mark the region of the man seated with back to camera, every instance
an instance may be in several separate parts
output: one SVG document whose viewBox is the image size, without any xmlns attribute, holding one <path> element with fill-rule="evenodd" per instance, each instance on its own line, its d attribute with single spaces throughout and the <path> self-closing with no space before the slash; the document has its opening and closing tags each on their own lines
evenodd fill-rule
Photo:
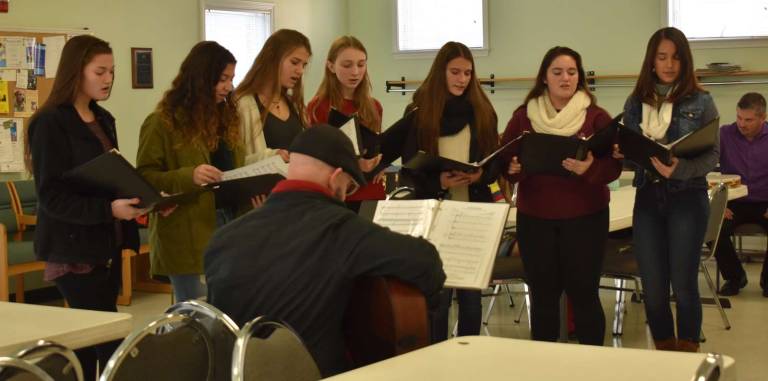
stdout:
<svg viewBox="0 0 768 381">
<path fill-rule="evenodd" d="M 736 295 L 747 285 L 747 275 L 735 251 L 731 238 L 735 227 L 745 224 L 758 224 L 768 233 L 768 123 L 766 123 L 766 100 L 760 93 L 746 93 L 737 104 L 737 121 L 733 124 L 722 126 L 720 132 L 720 165 L 722 174 L 738 174 L 741 178 L 741 183 L 748 187 L 748 193 L 746 197 L 729 201 L 722 227 L 715 255 L 720 271 L 726 281 L 719 293 L 728 296 Z M 760 285 L 763 290 L 763 296 L 768 298 L 768 272 L 765 266 L 768 262 L 764 261 L 761 273 Z M 764 257 L 768 260 L 768 249 Z"/>
<path fill-rule="evenodd" d="M 357 215 L 345 207 L 344 198 L 365 182 L 350 140 L 337 129 L 324 124 L 302 131 L 291 145 L 287 179 L 277 184 L 263 206 L 226 225 L 215 233 L 205 254 L 205 267 L 209 302 L 220 309 L 240 325 L 262 315 L 285 321 L 301 336 L 324 377 L 339 373 L 349 369 L 342 330 L 344 314 L 355 279 L 361 276 L 391 276 L 412 284 L 423 292 L 429 303 L 434 306 L 445 279 L 441 261 L 434 246 L 425 240 L 395 233 Z"/>
</svg>

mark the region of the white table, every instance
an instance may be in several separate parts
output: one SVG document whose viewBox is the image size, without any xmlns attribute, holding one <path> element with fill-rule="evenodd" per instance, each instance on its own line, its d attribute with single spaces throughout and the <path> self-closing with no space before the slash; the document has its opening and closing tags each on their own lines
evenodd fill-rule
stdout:
<svg viewBox="0 0 768 381">
<path fill-rule="evenodd" d="M 72 349 L 77 349 L 126 337 L 132 331 L 132 315 L 126 313 L 94 311 L 66 308 L 17 303 L 0 302 L 0 355 L 10 355 L 33 344 L 40 339 L 51 340 Z"/>
<path fill-rule="evenodd" d="M 384 380 L 539 380 L 555 381 L 560 380 L 623 381 L 648 380 L 691 381 L 706 355 L 702 353 L 690 353 L 552 343 L 483 336 L 469 336 L 456 338 L 332 377 L 332 381 L 363 380 L 369 381 Z M 735 362 L 733 358 L 725 356 L 721 380 L 736 380 Z"/>
<path fill-rule="evenodd" d="M 635 195 L 636 188 L 629 186 L 623 186 L 616 190 L 610 192 L 609 215 L 609 231 L 612 232 L 631 227 Z M 747 196 L 748 192 L 747 186 L 743 185 L 737 187 L 728 189 L 728 199 L 731 200 Z M 517 209 L 513 207 L 509 210 L 506 226 L 516 226 L 516 219 Z"/>
</svg>

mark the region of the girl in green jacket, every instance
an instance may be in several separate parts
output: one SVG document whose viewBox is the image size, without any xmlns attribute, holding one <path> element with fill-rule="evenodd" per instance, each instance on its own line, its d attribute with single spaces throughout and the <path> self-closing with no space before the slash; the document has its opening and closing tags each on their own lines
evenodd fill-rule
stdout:
<svg viewBox="0 0 768 381">
<path fill-rule="evenodd" d="M 238 113 L 230 97 L 236 61 L 233 55 L 225 48 L 213 41 L 204 41 L 195 45 L 182 63 L 179 73 L 153 113 L 147 117 L 141 129 L 137 161 L 137 169 L 154 187 L 169 194 L 192 191 L 204 184 L 221 181 L 222 172 L 242 166 L 244 162 L 244 152 L 239 138 Z M 197 298 L 206 295 L 206 290 L 200 276 L 203 272 L 203 251 L 216 227 L 232 218 L 236 206 L 231 201 L 216 199 L 212 192 L 202 192 L 191 201 L 180 204 L 173 213 L 163 218 L 149 218 L 151 271 L 153 275 L 164 275 L 170 278 L 176 302 Z"/>
</svg>

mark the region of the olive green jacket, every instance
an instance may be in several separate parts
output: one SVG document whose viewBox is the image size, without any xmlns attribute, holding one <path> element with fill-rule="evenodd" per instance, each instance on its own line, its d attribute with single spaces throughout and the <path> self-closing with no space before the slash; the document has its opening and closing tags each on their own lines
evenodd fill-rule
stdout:
<svg viewBox="0 0 768 381">
<path fill-rule="evenodd" d="M 203 252 L 216 227 L 215 199 L 212 192 L 203 192 L 188 202 L 181 203 L 167 218 L 155 213 L 151 216 L 149 226 L 150 242 L 151 274 L 159 275 L 203 274 Z M 142 176 L 157 189 L 170 194 L 192 191 L 199 188 L 193 183 L 192 176 L 194 168 L 202 164 L 210 164 L 210 151 L 201 143 L 189 143 L 177 132 L 171 130 L 161 119 L 159 113 L 154 112 L 146 118 L 141 128 L 137 160 L 137 169 Z M 235 168 L 244 165 L 244 149 L 239 145 L 233 148 Z"/>
</svg>

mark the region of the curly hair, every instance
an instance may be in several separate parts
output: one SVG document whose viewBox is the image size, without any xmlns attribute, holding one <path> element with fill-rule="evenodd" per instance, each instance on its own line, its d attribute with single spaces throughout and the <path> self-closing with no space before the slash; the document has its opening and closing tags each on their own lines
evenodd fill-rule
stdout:
<svg viewBox="0 0 768 381">
<path fill-rule="evenodd" d="M 227 65 L 236 63 L 235 57 L 225 48 L 213 41 L 203 41 L 194 46 L 182 63 L 178 74 L 173 81 L 170 89 L 166 91 L 157 108 L 162 121 L 171 129 L 178 132 L 188 143 L 201 142 L 211 151 L 216 149 L 220 137 L 232 147 L 239 143 L 239 119 L 235 104 L 229 94 L 224 102 L 216 103 L 214 91 Z"/>
</svg>

